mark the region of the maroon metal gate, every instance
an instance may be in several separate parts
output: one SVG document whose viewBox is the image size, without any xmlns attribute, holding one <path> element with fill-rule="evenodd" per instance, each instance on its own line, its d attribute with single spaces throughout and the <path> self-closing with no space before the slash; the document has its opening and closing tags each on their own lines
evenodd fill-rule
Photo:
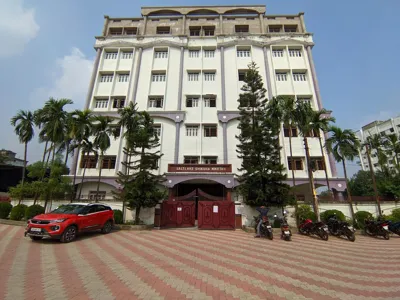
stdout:
<svg viewBox="0 0 400 300">
<path fill-rule="evenodd" d="M 235 203 L 230 201 L 199 201 L 198 206 L 198 229 L 226 229 L 235 230 Z"/>
<path fill-rule="evenodd" d="M 162 204 L 161 227 L 170 227 L 168 228 L 177 227 L 195 227 L 195 202 L 191 201 L 164 201 Z"/>
</svg>

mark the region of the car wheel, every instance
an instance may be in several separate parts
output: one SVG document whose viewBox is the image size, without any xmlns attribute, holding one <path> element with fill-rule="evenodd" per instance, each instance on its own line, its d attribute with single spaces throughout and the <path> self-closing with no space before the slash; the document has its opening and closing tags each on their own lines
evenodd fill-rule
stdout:
<svg viewBox="0 0 400 300">
<path fill-rule="evenodd" d="M 42 240 L 42 237 L 36 236 L 30 236 L 31 240 L 35 241 Z"/>
<path fill-rule="evenodd" d="M 111 221 L 107 221 L 103 227 L 101 231 L 103 234 L 107 234 L 111 232 L 112 228 L 112 223 Z"/>
<path fill-rule="evenodd" d="M 67 243 L 71 242 L 76 238 L 77 234 L 77 227 L 75 226 L 68 226 L 70 227 L 66 228 L 61 237 L 60 241 L 63 243 Z"/>
</svg>

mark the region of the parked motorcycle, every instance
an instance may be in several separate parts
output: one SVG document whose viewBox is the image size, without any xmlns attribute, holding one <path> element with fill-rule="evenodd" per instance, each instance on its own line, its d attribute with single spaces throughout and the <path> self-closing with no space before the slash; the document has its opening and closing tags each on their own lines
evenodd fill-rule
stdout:
<svg viewBox="0 0 400 300">
<path fill-rule="evenodd" d="M 287 241 L 291 241 L 291 238 L 292 234 L 289 226 L 287 222 L 286 211 L 283 212 L 283 217 L 279 219 L 277 215 L 274 215 L 275 219 L 279 220 L 280 224 L 281 234 L 281 239 L 283 239 Z"/>
<path fill-rule="evenodd" d="M 334 236 L 346 236 L 350 241 L 354 242 L 355 240 L 355 231 L 356 231 L 353 226 L 352 226 L 347 222 L 339 220 L 336 215 L 333 215 L 333 216 L 329 218 L 327 224 L 329 232 Z"/>
<path fill-rule="evenodd" d="M 260 237 L 266 237 L 270 239 L 271 240 L 273 240 L 273 231 L 272 227 L 269 222 L 269 220 L 267 216 L 263 216 L 262 219 L 263 220 L 260 229 Z M 254 216 L 255 224 L 255 232 L 257 232 L 257 228 L 260 218 L 260 216 Z"/>
<path fill-rule="evenodd" d="M 387 221 L 388 225 L 388 227 L 389 231 L 400 236 L 400 222 L 395 222 L 395 223 L 391 221 Z"/>
<path fill-rule="evenodd" d="M 388 221 L 383 220 L 379 220 L 375 221 L 376 220 L 365 219 L 365 231 L 367 235 L 376 237 L 381 235 L 384 239 L 389 240 L 390 237 L 389 232 L 389 226 Z"/>
<path fill-rule="evenodd" d="M 328 227 L 322 222 L 314 222 L 310 219 L 305 219 L 299 226 L 299 233 L 304 235 L 308 235 L 312 234 L 318 236 L 322 239 L 326 241 L 327 241 L 329 237 L 328 232 Z"/>
</svg>

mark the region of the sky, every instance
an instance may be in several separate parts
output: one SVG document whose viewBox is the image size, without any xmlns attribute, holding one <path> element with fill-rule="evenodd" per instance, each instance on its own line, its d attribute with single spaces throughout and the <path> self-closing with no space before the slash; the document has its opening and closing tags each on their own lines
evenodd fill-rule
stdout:
<svg viewBox="0 0 400 300">
<path fill-rule="evenodd" d="M 0 100 L 0 147 L 17 152 L 17 157 L 23 157 L 23 149 L 14 133 L 9 120 L 19 109 L 34 110 L 42 106 L 49 97 L 73 99 L 74 105 L 70 109 L 83 108 L 95 55 L 94 44 L 96 36 L 101 34 L 105 15 L 112 17 L 133 17 L 140 16 L 140 6 L 149 6 L 214 5 L 247 4 L 244 0 L 216 0 L 157 1 L 153 0 L 141 1 L 123 0 L 113 1 L 97 0 L 71 0 L 65 1 L 43 0 L 0 0 L 0 89 L 2 93 Z M 250 0 L 251 4 L 266 4 L 267 14 L 296 14 L 304 11 L 307 30 L 313 33 L 314 43 L 313 54 L 324 107 L 333 111 L 337 126 L 355 130 L 375 120 L 383 120 L 400 114 L 399 79 L 398 75 L 400 64 L 400 38 L 398 18 L 400 7 L 400 0 L 264 0 Z M 40 160 L 43 147 L 34 140 L 28 147 L 28 160 L 32 162 Z M 352 174 L 358 170 L 357 162 L 349 162 L 349 173 Z M 339 176 L 344 173 L 339 165 Z"/>
</svg>

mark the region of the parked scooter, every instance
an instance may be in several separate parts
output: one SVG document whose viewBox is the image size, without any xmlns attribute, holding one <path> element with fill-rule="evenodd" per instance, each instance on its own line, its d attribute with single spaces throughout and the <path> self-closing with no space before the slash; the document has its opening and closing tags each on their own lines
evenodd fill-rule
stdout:
<svg viewBox="0 0 400 300">
<path fill-rule="evenodd" d="M 380 220 L 376 221 L 375 220 L 365 219 L 365 231 L 367 235 L 376 237 L 381 235 L 384 239 L 389 240 L 390 237 L 389 232 L 389 226 L 388 222 L 384 220 Z"/>
<path fill-rule="evenodd" d="M 305 235 L 309 235 L 311 234 L 319 236 L 323 240 L 327 241 L 329 237 L 328 232 L 328 227 L 322 222 L 314 222 L 310 219 L 306 219 L 300 224 L 299 229 L 299 233 Z"/>
<path fill-rule="evenodd" d="M 329 218 L 327 224 L 329 232 L 334 236 L 346 236 L 350 241 L 354 242 L 355 240 L 355 231 L 356 231 L 353 226 L 352 226 L 347 222 L 339 220 L 336 215 L 336 214 Z"/>
<path fill-rule="evenodd" d="M 271 225 L 267 216 L 263 216 L 262 219 L 263 220 L 260 229 L 260 237 L 266 237 L 270 239 L 271 240 L 273 240 L 273 230 Z M 255 230 L 257 233 L 257 228 L 260 218 L 260 216 L 254 216 L 255 224 Z"/>
<path fill-rule="evenodd" d="M 388 227 L 389 231 L 400 236 L 400 222 L 395 222 L 395 223 L 391 221 L 387 221 L 388 225 Z"/>
<path fill-rule="evenodd" d="M 283 217 L 279 219 L 277 215 L 274 215 L 275 219 L 279 220 L 280 224 L 281 234 L 281 239 L 283 239 L 287 241 L 291 241 L 291 238 L 292 234 L 289 226 L 287 222 L 287 215 L 286 217 L 287 212 L 285 210 L 283 213 Z"/>
</svg>

